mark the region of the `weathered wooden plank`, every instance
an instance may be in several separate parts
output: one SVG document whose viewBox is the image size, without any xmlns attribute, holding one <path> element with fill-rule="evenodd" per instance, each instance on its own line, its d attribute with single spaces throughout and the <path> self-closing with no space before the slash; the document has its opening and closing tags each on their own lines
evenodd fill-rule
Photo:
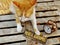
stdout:
<svg viewBox="0 0 60 45">
<path fill-rule="evenodd" d="M 53 2 L 49 2 L 48 5 L 56 5 L 54 6 L 58 5 L 59 7 L 60 1 L 55 1 Z"/>
<path fill-rule="evenodd" d="M 51 0 L 37 0 L 37 2 L 49 1 L 53 1 Z"/>
<path fill-rule="evenodd" d="M 49 45 L 58 44 L 60 43 L 58 39 L 59 38 L 51 38 L 53 39 L 48 39 L 45 45 Z M 27 43 L 25 42 L 21 42 L 23 43 L 18 43 L 8 44 L 4 44 L 7 45 L 27 45 Z M 38 45 L 42 45 L 44 44 L 38 43 Z M 35 42 L 33 41 L 29 42 L 28 43 L 34 42 L 32 44 Z"/>
<path fill-rule="evenodd" d="M 55 2 L 43 3 L 37 3 L 36 8 L 37 11 L 46 10 L 54 9 L 58 9 L 58 8 L 60 5 L 60 1 L 55 1 Z"/>
<path fill-rule="evenodd" d="M 45 45 L 49 45 L 58 44 L 60 43 L 58 39 L 59 38 L 50 38 L 52 39 L 48 39 Z M 18 43 L 6 44 L 4 45 L 15 45 L 13 44 L 18 45 L 16 44 L 20 45 L 19 44 L 23 45 L 21 44 L 26 45 L 27 43 L 25 42 L 21 42 L 23 43 L 16 42 Z M 34 44 L 36 42 L 32 40 L 29 42 L 27 42 L 29 43 L 32 44 L 30 43 Z M 38 45 L 42 45 L 44 44 L 41 44 L 39 41 Z"/>
<path fill-rule="evenodd" d="M 58 39 L 60 43 L 60 36 Z"/>
<path fill-rule="evenodd" d="M 12 28 L 8 29 L 0 29 L 0 35 L 12 34 L 18 33 L 16 28 Z"/>
<path fill-rule="evenodd" d="M 43 25 L 38 25 L 37 28 L 38 26 L 38 30 L 41 30 L 39 31 L 43 30 Z"/>
<path fill-rule="evenodd" d="M 59 21 L 60 21 L 59 17 L 60 18 L 60 16 L 58 17 L 53 17 L 41 18 L 37 18 L 37 23 L 44 23 L 48 21 L 48 20 Z M 42 22 L 42 20 L 43 20 L 43 21 Z"/>
<path fill-rule="evenodd" d="M 60 43 L 58 39 L 59 38 L 51 38 L 53 39 L 48 39 L 45 45 L 51 45 Z M 25 42 L 21 42 L 23 43 L 18 43 L 8 44 L 4 44 L 7 45 L 27 45 L 27 43 Z M 44 44 L 38 43 L 38 45 L 42 45 Z M 33 43 L 35 42 L 33 41 L 32 41 Z M 31 43 L 31 42 L 30 41 L 30 43 Z"/>
<path fill-rule="evenodd" d="M 46 43 L 46 45 L 48 45 L 59 44 L 60 43 L 58 39 L 59 38 L 50 38 L 52 39 L 48 39 Z"/>
<path fill-rule="evenodd" d="M 8 42 L 12 41 L 13 38 L 15 42 L 15 39 L 17 39 L 18 37 L 14 39 L 14 36 L 12 37 L 12 36 L 2 37 L 0 38 L 1 40 L 3 39 L 4 41 L 7 41 L 8 40 Z M 49 34 L 45 34 L 45 33 L 43 33 L 45 37 L 46 36 L 46 37 L 57 36 L 60 35 L 59 33 L 60 33 L 59 29 L 58 31 L 53 33 L 54 33 L 49 35 Z M 49 39 L 49 44 L 51 40 L 53 42 L 54 39 L 52 40 L 52 39 Z M 56 43 L 59 43 L 59 41 L 56 39 L 56 41 L 58 41 L 58 42 L 56 42 Z M 20 39 L 20 36 L 19 36 L 19 39 Z M 6 38 L 9 38 L 6 40 Z M 53 44 L 52 42 L 51 44 Z M 1 38 L 3 38 L 1 39 Z M 58 33 L 58 34 L 57 33 Z M 17 35 L 16 35 L 17 36 Z M 22 38 L 23 39 L 23 38 Z M 10 39 L 10 40 L 9 39 Z M 55 42 L 54 43 L 55 43 Z"/>
<path fill-rule="evenodd" d="M 60 23 L 57 23 L 57 27 L 60 27 Z"/>
<path fill-rule="evenodd" d="M 18 32 L 16 28 L 17 27 L 13 28 L 9 28 L 5 29 L 0 29 L 0 37 L 3 36 L 15 35 L 23 34 L 23 33 L 25 30 L 24 26 L 23 28 L 22 26 L 22 32 Z"/>
<path fill-rule="evenodd" d="M 26 38 L 22 35 L 13 35 L 15 36 L 10 36 L 0 37 L 0 43 L 11 42 L 16 41 L 25 40 Z"/>
<path fill-rule="evenodd" d="M 27 39 L 26 42 L 27 40 L 27 45 L 44 45 L 42 43 L 35 41 L 31 39 Z"/>
<path fill-rule="evenodd" d="M 0 22 L 0 28 L 3 27 L 7 27 L 16 26 L 16 22 L 14 21 L 10 21 L 6 22 Z"/>
<path fill-rule="evenodd" d="M 60 0 L 53 0 L 56 1 L 60 1 Z"/>
<path fill-rule="evenodd" d="M 48 16 L 52 16 L 59 15 L 58 12 L 59 11 L 51 11 L 47 12 L 36 12 L 36 17 Z"/>
<path fill-rule="evenodd" d="M 36 6 L 36 11 L 47 10 L 53 9 L 57 9 L 57 6 L 56 8 L 55 3 L 51 3 L 53 2 L 49 3 L 38 3 Z"/>
<path fill-rule="evenodd" d="M 6 20 L 15 19 L 15 15 L 7 15 L 3 16 L 0 16 L 0 20 Z"/>
<path fill-rule="evenodd" d="M 51 6 L 55 7 L 53 6 L 57 7 L 55 6 L 60 6 L 59 3 L 60 5 L 60 1 L 56 1 L 47 3 L 50 7 Z"/>
</svg>

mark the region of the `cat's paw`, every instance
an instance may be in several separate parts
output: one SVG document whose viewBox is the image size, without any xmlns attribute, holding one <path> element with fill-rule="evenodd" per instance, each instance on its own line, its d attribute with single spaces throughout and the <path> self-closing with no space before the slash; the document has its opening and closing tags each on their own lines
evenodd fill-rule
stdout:
<svg viewBox="0 0 60 45">
<path fill-rule="evenodd" d="M 17 24 L 17 31 L 20 32 L 22 31 L 22 26 L 19 24 Z"/>
<path fill-rule="evenodd" d="M 40 32 L 38 31 L 35 32 L 36 35 L 40 35 Z"/>
<path fill-rule="evenodd" d="M 40 34 L 39 30 L 36 30 L 35 28 L 35 33 L 36 35 L 40 35 Z"/>
</svg>

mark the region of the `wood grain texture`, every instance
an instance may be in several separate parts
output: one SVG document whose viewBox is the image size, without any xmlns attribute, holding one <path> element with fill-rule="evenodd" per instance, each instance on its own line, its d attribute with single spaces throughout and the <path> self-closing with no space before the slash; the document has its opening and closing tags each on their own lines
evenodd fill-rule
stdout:
<svg viewBox="0 0 60 45">
<path fill-rule="evenodd" d="M 45 37 L 48 37 L 48 40 L 47 41 L 46 44 L 41 44 L 41 43 L 38 43 L 37 45 L 54 45 L 54 44 L 59 44 L 60 43 L 60 29 L 57 30 L 56 32 L 54 32 L 52 34 L 47 34 L 44 31 L 42 31 L 43 29 L 44 24 L 49 20 L 50 20 L 50 19 L 54 21 L 57 21 L 57 26 L 58 26 L 58 28 L 60 28 L 60 16 L 57 16 L 60 15 L 60 0 L 55 0 L 53 1 L 53 0 L 37 0 L 37 4 L 36 4 L 36 18 L 37 18 L 37 23 L 38 25 L 37 26 L 38 26 L 38 29 L 42 32 L 43 35 L 44 35 Z M 16 30 L 16 22 L 15 22 L 15 16 L 13 14 L 12 15 L 2 15 L 2 16 L 0 16 L 0 45 L 1 43 L 6 43 L 9 42 L 8 44 L 5 44 L 5 45 L 27 45 L 26 41 L 25 42 L 20 42 L 21 40 L 26 40 L 26 38 L 22 35 L 22 32 L 17 32 L 17 30 Z M 35 41 L 30 41 L 30 42 L 28 41 L 28 42 L 33 44 L 34 43 L 34 45 L 36 45 L 35 43 Z M 7 1 L 9 6 L 10 5 L 10 2 L 11 0 Z M 30 27 L 29 26 L 26 28 L 31 29 L 31 26 Z M 8 9 L 9 7 L 7 7 L 7 5 L 6 6 Z M 0 1 L 3 1 L 3 0 L 0 0 Z M 23 28 L 23 30 L 26 30 Z M 4 0 L 5 2 L 6 0 Z M 6 3 L 5 4 L 6 4 Z M 57 10 L 56 10 L 57 9 Z M 29 27 L 29 28 L 28 27 Z M 12 43 L 11 43 L 12 42 Z"/>
<path fill-rule="evenodd" d="M 59 11 L 49 11 L 47 12 L 38 12 L 36 13 L 36 17 L 48 16 L 52 16 L 59 15 L 58 12 Z"/>
<path fill-rule="evenodd" d="M 10 36 L 0 37 L 0 43 L 11 42 L 16 41 L 25 40 L 26 38 L 22 35 L 16 35 L 14 36 Z"/>
<path fill-rule="evenodd" d="M 51 3 L 38 3 L 36 7 L 37 12 L 38 11 L 45 10 L 56 9 L 57 9 L 57 8 L 54 3 L 50 4 Z"/>
<path fill-rule="evenodd" d="M 0 20 L 6 20 L 15 19 L 15 15 L 11 15 L 13 14 L 10 15 L 0 16 Z"/>
<path fill-rule="evenodd" d="M 10 34 L 14 34 L 18 33 L 16 28 L 12 28 L 8 29 L 0 29 L 0 35 L 5 35 Z"/>
<path fill-rule="evenodd" d="M 37 0 L 37 2 L 49 1 L 53 1 L 51 0 Z"/>
<path fill-rule="evenodd" d="M 39 18 L 37 19 L 37 23 L 40 23 L 38 22 L 43 23 L 44 23 L 48 21 L 48 20 L 59 21 L 60 21 L 60 18 L 59 20 L 60 17 L 46 17 L 48 18 Z M 42 20 L 43 20 L 43 21 L 42 22 Z"/>
<path fill-rule="evenodd" d="M 60 43 L 60 36 L 58 39 Z"/>
<path fill-rule="evenodd" d="M 60 42 L 58 39 L 59 38 L 51 38 L 53 39 L 48 39 L 46 43 L 46 45 L 48 45 L 59 44 Z"/>
<path fill-rule="evenodd" d="M 3 27 L 7 27 L 16 26 L 16 22 L 12 21 L 8 21 L 10 22 L 0 22 L 0 28 Z"/>
</svg>

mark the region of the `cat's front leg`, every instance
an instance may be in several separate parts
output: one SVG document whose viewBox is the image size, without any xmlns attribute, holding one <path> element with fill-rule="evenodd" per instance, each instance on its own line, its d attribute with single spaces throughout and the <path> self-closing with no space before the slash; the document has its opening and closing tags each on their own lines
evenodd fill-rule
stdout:
<svg viewBox="0 0 60 45">
<path fill-rule="evenodd" d="M 34 31 L 37 35 L 40 35 L 40 33 L 37 27 L 36 19 L 35 15 L 32 15 L 31 19 L 32 17 L 32 20 L 31 20 Z"/>
<path fill-rule="evenodd" d="M 17 23 L 17 31 L 20 32 L 22 31 L 22 27 L 20 23 Z"/>
<path fill-rule="evenodd" d="M 16 15 L 15 14 L 16 17 L 17 29 L 18 32 L 21 32 L 22 31 L 22 27 L 19 17 Z"/>
</svg>

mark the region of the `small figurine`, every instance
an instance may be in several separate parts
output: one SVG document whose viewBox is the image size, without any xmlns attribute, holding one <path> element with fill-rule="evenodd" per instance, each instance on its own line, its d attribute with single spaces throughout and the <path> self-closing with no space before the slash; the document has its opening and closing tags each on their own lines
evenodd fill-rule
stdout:
<svg viewBox="0 0 60 45">
<path fill-rule="evenodd" d="M 56 31 L 57 29 L 57 25 L 54 21 L 50 20 L 48 20 L 48 21 L 44 26 L 43 28 L 45 32 L 49 34 Z"/>
<path fill-rule="evenodd" d="M 27 38 L 31 38 L 30 39 L 39 41 L 41 43 L 46 43 L 47 39 L 47 37 L 45 37 L 41 34 L 42 35 L 37 35 L 33 32 L 26 30 L 24 33 L 24 34 Z"/>
</svg>

